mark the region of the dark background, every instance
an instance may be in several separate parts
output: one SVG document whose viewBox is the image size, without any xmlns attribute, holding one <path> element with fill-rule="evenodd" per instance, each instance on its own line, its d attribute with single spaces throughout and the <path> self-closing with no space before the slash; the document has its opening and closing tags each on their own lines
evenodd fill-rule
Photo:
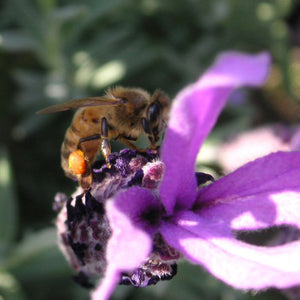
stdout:
<svg viewBox="0 0 300 300">
<path fill-rule="evenodd" d="M 127 0 L 5 0 L 0 3 L 0 294 L 5 299 L 88 299 L 88 291 L 77 286 L 72 280 L 72 271 L 57 247 L 54 225 L 55 214 L 52 210 L 52 203 L 55 193 L 59 191 L 69 194 L 75 189 L 75 184 L 65 177 L 60 167 L 60 146 L 66 129 L 72 119 L 72 112 L 39 116 L 34 112 L 49 105 L 80 97 L 99 95 L 110 85 L 140 86 L 151 92 L 160 87 L 172 97 L 187 84 L 197 79 L 219 53 L 225 50 L 238 50 L 250 52 L 270 51 L 273 57 L 272 77 L 264 89 L 254 92 L 244 92 L 235 97 L 221 116 L 218 126 L 224 129 L 214 138 L 221 142 L 232 133 L 246 130 L 256 126 L 273 123 L 294 124 L 299 121 L 300 57 L 300 1 L 284 0 Z M 258 293 L 233 290 L 204 272 L 201 268 L 184 263 L 179 265 L 179 274 L 170 282 L 161 283 L 154 287 L 136 290 L 128 287 L 119 288 L 113 299 L 257 299 L 287 299 L 277 291 Z M 222 173 L 222 167 L 216 163 L 206 165 Z"/>
</svg>

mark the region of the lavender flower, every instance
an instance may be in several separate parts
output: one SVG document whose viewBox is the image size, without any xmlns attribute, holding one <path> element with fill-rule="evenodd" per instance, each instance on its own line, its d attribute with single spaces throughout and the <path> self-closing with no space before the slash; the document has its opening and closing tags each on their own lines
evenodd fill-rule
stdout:
<svg viewBox="0 0 300 300">
<path fill-rule="evenodd" d="M 234 136 L 220 145 L 218 149 L 218 161 L 225 172 L 231 172 L 241 166 L 250 161 L 276 151 L 296 151 L 300 150 L 300 125 L 289 126 L 281 123 L 277 123 L 275 124 L 270 124 L 255 128 Z"/>
<path fill-rule="evenodd" d="M 300 268 L 299 241 L 275 247 L 254 246 L 236 239 L 234 232 L 264 229 L 274 226 L 288 225 L 300 228 L 300 188 L 299 184 L 300 168 L 300 152 L 281 153 L 274 153 L 249 163 L 232 173 L 204 187 L 198 184 L 212 179 L 208 174 L 195 174 L 194 168 L 196 156 L 202 143 L 211 130 L 228 97 L 234 88 L 244 85 L 257 87 L 266 79 L 269 62 L 269 57 L 265 52 L 255 56 L 232 52 L 222 55 L 210 69 L 197 82 L 180 92 L 175 100 L 171 110 L 169 124 L 162 147 L 160 160 L 150 153 L 140 154 L 127 150 L 113 157 L 112 169 L 108 170 L 103 167 L 94 169 L 94 182 L 90 192 L 83 196 L 78 194 L 74 205 L 68 200 L 59 214 L 58 225 L 62 248 L 75 269 L 81 273 L 88 275 L 105 273 L 101 283 L 92 294 L 92 300 L 108 299 L 119 282 L 141 286 L 152 284 L 161 279 L 171 278 L 176 272 L 176 261 L 182 256 L 194 263 L 200 264 L 216 277 L 234 287 L 242 289 L 264 289 L 270 287 L 285 288 L 300 285 Z"/>
</svg>

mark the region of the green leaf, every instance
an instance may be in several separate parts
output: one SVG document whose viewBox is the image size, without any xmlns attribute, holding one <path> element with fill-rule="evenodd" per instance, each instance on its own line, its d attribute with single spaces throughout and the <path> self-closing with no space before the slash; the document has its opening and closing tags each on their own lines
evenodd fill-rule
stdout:
<svg viewBox="0 0 300 300">
<path fill-rule="evenodd" d="M 79 23 L 77 25 L 73 30 L 71 35 L 69 38 L 68 44 L 72 46 L 75 41 L 76 44 L 76 42 L 86 29 L 92 26 L 93 22 L 94 22 L 98 19 L 102 18 L 105 15 L 114 12 L 118 11 L 118 6 L 125 2 L 127 2 L 123 0 L 112 0 L 108 1 L 91 1 L 94 2 L 89 5 L 89 12 L 86 18 Z"/>
<path fill-rule="evenodd" d="M 16 22 L 19 23 L 22 28 L 28 32 L 31 37 L 37 39 L 37 41 L 43 40 L 43 36 L 47 31 L 47 27 L 45 21 L 40 13 L 36 8 L 32 2 L 33 1 L 23 0 L 22 1 L 16 0 L 10 0 L 7 5 L 11 12 L 11 14 L 14 14 Z"/>
<path fill-rule="evenodd" d="M 22 30 L 5 30 L 7 31 L 2 31 L 0 34 L 1 39 L 0 40 L 0 47 L 5 50 L 10 51 L 23 51 L 34 50 L 36 46 L 35 41 L 28 34 L 28 33 Z"/>
<path fill-rule="evenodd" d="M 26 299 L 21 288 L 19 283 L 13 275 L 9 273 L 4 270 L 0 269 L 0 299 L 11 300 L 24 300 Z"/>
<path fill-rule="evenodd" d="M 57 242 L 57 234 L 55 228 L 48 228 L 27 235 L 11 254 L 5 265 L 6 269 L 15 274 L 24 281 L 39 280 L 57 276 L 61 274 L 67 274 L 70 272 L 70 268 L 58 247 Z"/>
<path fill-rule="evenodd" d="M 0 246 L 3 247 L 7 246 L 14 241 L 16 235 L 17 223 L 17 199 L 15 191 L 14 181 L 12 169 L 7 149 L 5 147 L 0 145 L 0 201 Z"/>
<path fill-rule="evenodd" d="M 83 5 L 77 5 L 71 4 L 65 6 L 53 9 L 51 13 L 51 17 L 52 17 L 54 21 L 59 22 L 63 24 L 67 23 L 73 20 L 77 20 L 81 17 L 83 18 L 88 12 L 87 6 Z"/>
</svg>

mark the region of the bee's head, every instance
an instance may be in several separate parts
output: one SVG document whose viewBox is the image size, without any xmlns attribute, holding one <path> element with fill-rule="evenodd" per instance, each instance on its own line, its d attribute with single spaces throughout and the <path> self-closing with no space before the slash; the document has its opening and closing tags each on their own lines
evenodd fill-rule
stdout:
<svg viewBox="0 0 300 300">
<path fill-rule="evenodd" d="M 132 120 L 141 120 L 142 127 L 150 142 L 152 148 L 154 148 L 160 137 L 162 131 L 166 124 L 169 108 L 169 97 L 163 92 L 157 89 L 151 97 L 144 89 L 138 88 L 127 88 L 119 86 L 107 90 L 106 96 L 122 100 L 123 105 L 123 112 L 126 116 Z"/>
<path fill-rule="evenodd" d="M 157 90 L 153 95 L 150 100 L 149 104 L 146 109 L 146 114 L 144 118 L 142 118 L 142 122 L 143 128 L 148 137 L 152 147 L 155 147 L 155 145 L 158 141 L 161 133 L 166 124 L 169 107 L 169 100 L 166 94 L 159 90 Z"/>
<path fill-rule="evenodd" d="M 152 96 L 150 104 L 147 109 L 147 119 L 149 123 L 152 134 L 153 132 L 155 142 L 159 141 L 159 137 L 161 132 L 165 126 L 167 121 L 167 117 L 169 109 L 169 99 L 167 95 L 163 92 L 159 90 L 158 90 Z"/>
</svg>

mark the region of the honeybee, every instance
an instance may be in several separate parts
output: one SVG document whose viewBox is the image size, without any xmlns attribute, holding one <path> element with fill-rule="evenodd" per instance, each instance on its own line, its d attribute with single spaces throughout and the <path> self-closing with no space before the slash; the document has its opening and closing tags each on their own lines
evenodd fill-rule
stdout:
<svg viewBox="0 0 300 300">
<path fill-rule="evenodd" d="M 61 165 L 66 175 L 72 179 L 77 178 L 81 187 L 85 190 L 89 188 L 92 182 L 92 177 L 91 166 L 95 159 L 100 149 L 106 161 L 111 151 L 110 139 L 122 141 L 126 146 L 139 151 L 145 151 L 138 148 L 133 142 L 137 140 L 144 131 L 150 143 L 149 149 L 157 149 L 157 143 L 166 124 L 169 108 L 169 99 L 167 95 L 160 90 L 156 90 L 152 96 L 147 92 L 140 88 L 129 88 L 118 86 L 113 88 L 108 89 L 103 96 L 72 100 L 65 103 L 54 105 L 36 112 L 39 114 L 54 113 L 73 109 L 77 109 L 70 126 L 67 130 L 61 148 Z"/>
</svg>

